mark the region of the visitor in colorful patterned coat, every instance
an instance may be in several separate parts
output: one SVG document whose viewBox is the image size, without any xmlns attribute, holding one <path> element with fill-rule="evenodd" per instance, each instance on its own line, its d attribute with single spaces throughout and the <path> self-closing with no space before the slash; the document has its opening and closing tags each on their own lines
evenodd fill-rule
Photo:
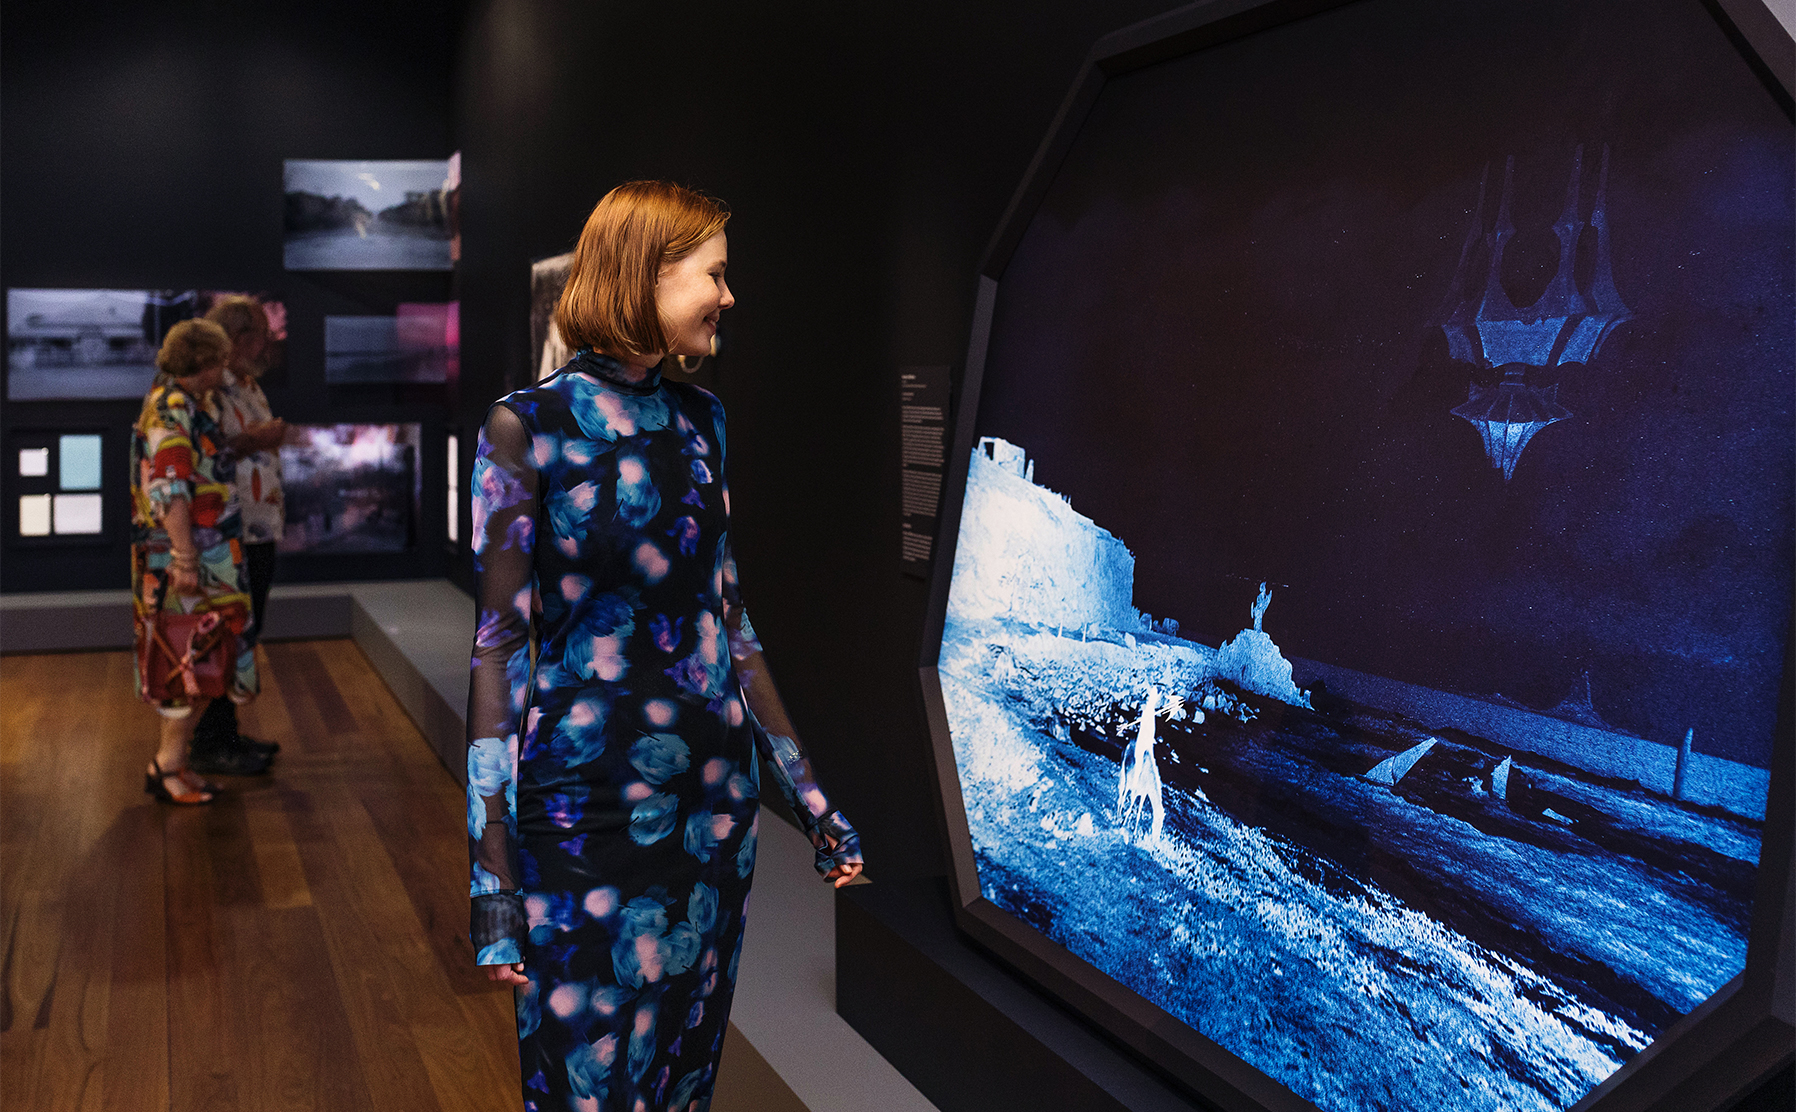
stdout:
<svg viewBox="0 0 1796 1112">
<path fill-rule="evenodd" d="M 492 979 L 515 985 L 525 1109 L 700 1111 L 709 1105 L 738 969 L 758 834 L 759 751 L 816 848 L 817 870 L 840 887 L 861 871 L 858 836 L 820 789 L 772 682 L 740 597 L 730 546 L 724 408 L 709 392 L 661 377 L 664 356 L 709 354 L 720 312 L 734 303 L 725 280 L 727 213 L 717 201 L 663 182 L 620 185 L 598 204 L 583 230 L 555 320 L 575 357 L 548 380 L 503 398 L 489 410 L 471 475 L 479 605 L 467 725 L 473 945 Z"/>
<path fill-rule="evenodd" d="M 251 609 L 249 622 L 242 636 L 242 648 L 252 652 L 259 639 L 275 569 L 277 544 L 283 534 L 284 514 L 279 447 L 286 435 L 285 421 L 275 418 L 260 384 L 270 340 L 269 320 L 262 304 L 252 297 L 231 294 L 216 302 L 205 317 L 222 327 L 231 340 L 231 355 L 216 397 L 220 424 L 232 463 Z M 211 774 L 242 775 L 266 772 L 280 745 L 244 736 L 239 730 L 235 704 L 226 698 L 213 701 L 195 727 L 191 765 L 197 771 Z"/>
<path fill-rule="evenodd" d="M 204 320 L 179 322 L 170 330 L 156 360 L 159 372 L 144 402 L 133 432 L 131 456 L 132 510 L 132 575 L 137 631 L 137 660 L 144 660 L 147 621 L 158 608 L 182 614 L 216 613 L 232 632 L 240 636 L 249 619 L 237 508 L 215 399 L 231 349 L 231 341 L 218 325 Z M 161 714 L 158 751 L 146 774 L 145 789 L 166 802 L 185 804 L 209 803 L 215 790 L 189 767 L 189 749 L 196 716 L 192 699 L 149 691 L 141 671 L 137 677 L 138 693 Z M 228 699 L 247 703 L 260 690 L 253 651 L 238 652 L 228 681 Z"/>
</svg>

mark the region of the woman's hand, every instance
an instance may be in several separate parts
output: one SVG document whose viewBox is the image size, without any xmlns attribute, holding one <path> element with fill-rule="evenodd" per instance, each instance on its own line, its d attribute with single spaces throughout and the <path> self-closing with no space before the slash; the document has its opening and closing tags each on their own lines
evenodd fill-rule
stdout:
<svg viewBox="0 0 1796 1112">
<path fill-rule="evenodd" d="M 177 551 L 172 555 L 169 570 L 170 587 L 176 594 L 193 594 L 199 591 L 199 560 L 197 552 L 183 553 Z"/>
<path fill-rule="evenodd" d="M 275 418 L 267 421 L 256 422 L 246 426 L 241 433 L 230 439 L 229 445 L 233 452 L 242 455 L 256 452 L 277 450 L 285 441 L 287 436 L 287 426 L 283 419 Z"/>
<path fill-rule="evenodd" d="M 490 980 L 496 982 L 515 986 L 523 986 L 529 984 L 529 979 L 524 972 L 524 966 L 522 962 L 508 964 L 490 965 L 484 967 Z"/>
<path fill-rule="evenodd" d="M 279 448 L 285 440 L 287 433 L 286 421 L 279 418 L 273 418 L 267 421 L 255 423 L 245 429 L 246 434 L 254 437 L 258 450 L 271 451 Z"/>
<path fill-rule="evenodd" d="M 863 870 L 864 864 L 860 862 L 838 864 L 823 878 L 831 882 L 833 887 L 838 889 L 851 883 Z M 823 837 L 830 850 L 834 851 L 840 843 L 838 838 L 824 832 Z"/>
</svg>

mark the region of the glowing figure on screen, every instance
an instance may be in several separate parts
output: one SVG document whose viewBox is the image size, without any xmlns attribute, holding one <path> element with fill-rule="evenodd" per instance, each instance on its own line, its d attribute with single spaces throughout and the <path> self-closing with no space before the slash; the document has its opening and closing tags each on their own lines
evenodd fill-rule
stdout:
<svg viewBox="0 0 1796 1112">
<path fill-rule="evenodd" d="M 1135 740 L 1124 753 L 1118 787 L 1117 812 L 1125 839 L 1137 845 L 1152 845 L 1160 840 L 1164 822 L 1161 779 L 1153 752 L 1156 734 L 1154 719 L 1160 708 L 1158 691 L 1150 686 L 1143 704 Z M 1178 700 L 1167 706 L 1169 712 L 1178 706 Z"/>
</svg>

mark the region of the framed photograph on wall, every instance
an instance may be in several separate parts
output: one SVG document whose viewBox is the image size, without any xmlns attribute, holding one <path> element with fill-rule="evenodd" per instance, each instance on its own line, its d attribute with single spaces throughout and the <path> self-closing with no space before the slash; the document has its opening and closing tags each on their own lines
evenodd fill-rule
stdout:
<svg viewBox="0 0 1796 1112">
<path fill-rule="evenodd" d="M 1724 1107 L 1789 1059 L 1792 799 L 1790 624 L 1796 545 L 1796 243 L 1790 36 L 1762 7 L 1681 0 L 1359 0 L 1349 3 L 1203 4 L 1101 41 L 1011 207 L 983 271 L 922 671 L 951 843 L 959 926 L 1203 1097 L 1231 1110 L 1698 1110 Z"/>
<path fill-rule="evenodd" d="M 531 266 L 530 288 L 531 304 L 530 318 L 531 332 L 530 363 L 533 381 L 540 381 L 558 370 L 572 355 L 562 340 L 554 320 L 554 313 L 567 283 L 573 256 L 571 252 L 534 261 Z"/>
<path fill-rule="evenodd" d="M 325 382 L 336 384 L 398 383 L 411 384 L 447 383 L 459 378 L 459 305 L 455 302 L 441 303 L 401 303 L 393 316 L 326 316 L 325 321 Z"/>
<path fill-rule="evenodd" d="M 451 553 L 458 553 L 462 547 L 461 509 L 466 493 L 462 486 L 464 470 L 461 459 L 462 444 L 459 428 L 449 428 L 445 434 L 445 549 Z"/>
<path fill-rule="evenodd" d="M 449 160 L 287 160 L 284 165 L 284 265 L 287 270 L 451 270 L 458 245 L 458 219 L 459 159 L 452 174 Z"/>
<path fill-rule="evenodd" d="M 281 449 L 286 520 L 279 551 L 284 554 L 392 553 L 416 549 L 422 487 L 420 464 L 421 425 L 407 423 L 290 426 L 290 439 Z"/>
<path fill-rule="evenodd" d="M 155 357 L 167 332 L 178 321 L 204 316 L 219 301 L 234 291 L 185 289 L 150 290 L 13 288 L 6 291 L 7 329 L 6 397 L 13 401 L 143 398 L 156 374 Z M 287 310 L 277 295 L 244 292 L 259 303 L 268 320 L 269 342 L 261 356 L 267 371 L 278 371 L 284 364 Z"/>
</svg>

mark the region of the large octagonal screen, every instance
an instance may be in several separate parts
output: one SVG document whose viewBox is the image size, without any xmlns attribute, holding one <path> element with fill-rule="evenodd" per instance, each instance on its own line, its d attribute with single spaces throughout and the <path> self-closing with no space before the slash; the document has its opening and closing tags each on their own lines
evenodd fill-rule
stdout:
<svg viewBox="0 0 1796 1112">
<path fill-rule="evenodd" d="M 1796 318 L 1791 119 L 1701 3 L 1664 0 L 1366 1 L 1109 79 L 998 277 L 937 668 L 981 894 L 996 907 L 1325 1112 L 1436 1108 L 1560 1112 L 1573 1106 L 1744 970 L 1792 601 Z"/>
</svg>

